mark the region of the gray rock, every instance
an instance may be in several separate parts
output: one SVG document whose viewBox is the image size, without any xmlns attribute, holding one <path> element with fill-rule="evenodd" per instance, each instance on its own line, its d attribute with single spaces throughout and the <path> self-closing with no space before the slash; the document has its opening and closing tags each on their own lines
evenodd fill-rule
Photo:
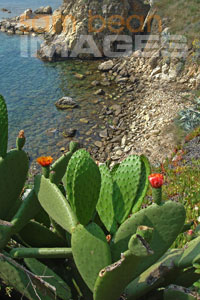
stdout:
<svg viewBox="0 0 200 300">
<path fill-rule="evenodd" d="M 35 10 L 34 13 L 37 14 L 52 14 L 52 10 L 51 6 L 47 6 L 45 7 L 41 7 Z"/>
<path fill-rule="evenodd" d="M 3 9 L 0 9 L 3 13 L 4 12 L 11 13 L 11 11 L 5 8 L 1 8 Z"/>
<path fill-rule="evenodd" d="M 95 80 L 91 82 L 91 85 L 94 86 L 99 86 L 100 84 L 100 82 L 96 80 Z"/>
<path fill-rule="evenodd" d="M 57 108 L 62 109 L 69 109 L 74 108 L 78 106 L 76 102 L 70 97 L 62 97 L 62 98 L 58 100 L 55 104 Z"/>
<path fill-rule="evenodd" d="M 62 134 L 63 134 L 63 136 L 67 138 L 68 137 L 74 137 L 76 133 L 77 130 L 75 129 L 69 128 L 71 129 L 64 130 Z"/>
<path fill-rule="evenodd" d="M 114 65 L 113 61 L 111 60 L 107 61 L 106 61 L 102 63 L 98 66 L 98 69 L 101 71 L 107 71 L 111 70 Z"/>
<path fill-rule="evenodd" d="M 149 60 L 149 64 L 152 70 L 156 68 L 158 63 L 159 57 L 158 56 L 154 56 Z"/>
<path fill-rule="evenodd" d="M 90 122 L 85 118 L 81 118 L 80 121 L 81 123 L 88 124 Z"/>
<path fill-rule="evenodd" d="M 99 148 L 101 148 L 103 144 L 101 143 L 103 142 L 97 141 L 93 144 Z"/>
<path fill-rule="evenodd" d="M 98 89 L 98 90 L 94 92 L 94 95 L 105 95 L 105 91 L 102 89 Z"/>
<path fill-rule="evenodd" d="M 89 22 L 93 16 L 98 15 L 106 21 L 106 25 L 111 16 L 120 14 L 121 17 L 125 20 L 134 15 L 140 15 L 146 17 L 149 10 L 149 6 L 144 4 L 142 0 L 115 0 L 111 1 L 105 0 L 100 1 L 94 0 L 87 1 L 79 0 L 64 0 L 61 9 L 63 17 L 72 16 L 75 21 L 75 26 L 74 25 L 74 21 L 70 22 L 64 22 L 65 24 L 61 35 L 60 33 L 60 41 L 63 49 L 67 48 L 71 57 L 86 58 L 103 57 L 108 55 L 105 50 L 109 50 L 116 52 L 119 43 L 114 40 L 109 44 L 109 49 L 105 49 L 105 38 L 109 35 L 113 35 L 109 27 L 110 26 L 104 26 L 103 30 L 99 31 L 102 26 L 102 22 L 99 17 L 93 22 Z M 67 59 L 68 55 L 63 54 L 63 52 L 57 44 L 57 39 L 59 34 L 55 34 L 42 45 L 41 49 L 46 46 L 51 48 L 53 43 L 55 46 L 55 53 L 54 60 Z M 89 52 L 83 51 L 77 52 L 80 48 L 83 49 L 82 44 L 85 42 L 90 43 L 89 48 L 93 50 Z M 129 35 L 131 38 L 135 38 L 135 33 L 130 31 L 125 25 L 122 35 Z M 110 62 L 105 64 L 103 68 L 105 70 L 110 70 L 114 64 Z M 138 23 L 138 19 L 133 19 L 130 25 L 134 28 Z M 42 50 L 39 52 L 42 59 L 44 53 Z M 88 14 L 91 10 L 91 18 L 89 21 Z M 88 35 L 91 42 L 87 42 Z M 83 36 L 83 40 L 79 39 Z M 95 43 L 96 47 L 92 47 Z M 75 28 L 73 31 L 73 25 Z M 49 60 L 45 57 L 44 59 Z"/>
<path fill-rule="evenodd" d="M 102 131 L 99 133 L 99 136 L 102 138 L 107 138 L 108 136 L 108 130 L 106 129 Z"/>
</svg>

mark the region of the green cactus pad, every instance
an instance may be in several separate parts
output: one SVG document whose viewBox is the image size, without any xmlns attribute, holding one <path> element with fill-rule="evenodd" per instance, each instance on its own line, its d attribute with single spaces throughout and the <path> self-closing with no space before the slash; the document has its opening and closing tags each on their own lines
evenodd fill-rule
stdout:
<svg viewBox="0 0 200 300">
<path fill-rule="evenodd" d="M 24 248 L 20 247 L 22 248 L 13 248 L 10 252 L 9 254 L 14 258 L 19 258 L 17 259 L 26 258 L 33 258 L 44 259 L 51 258 L 49 259 L 60 258 L 71 258 L 72 256 L 72 249 L 70 248 L 60 248 L 62 247 L 56 248 Z"/>
<path fill-rule="evenodd" d="M 25 183 L 27 176 L 29 165 L 29 161 L 27 155 L 24 151 L 20 150 L 12 150 L 3 158 L 0 157 L 0 189 L 1 193 L 0 210 L 0 219 L 7 220 L 7 216 L 9 215 L 9 211 L 13 208 L 21 193 Z"/>
<path fill-rule="evenodd" d="M 152 251 L 142 238 L 135 234 L 132 236 L 130 244 L 130 249 L 125 252 L 121 254 L 120 260 L 109 266 L 107 266 L 99 272 L 95 285 L 94 290 L 94 300 L 117 300 L 119 299 L 128 283 L 135 278 L 135 269 L 137 269 L 137 266 L 150 255 L 152 255 Z M 113 287 L 113 283 L 118 283 Z"/>
<path fill-rule="evenodd" d="M 141 160 L 141 173 L 139 186 L 136 197 L 135 197 L 132 209 L 132 212 L 133 214 L 137 212 L 140 208 L 142 204 L 144 198 L 146 194 L 149 184 L 148 176 L 150 175 L 151 171 L 151 169 L 150 164 L 148 160 L 145 156 L 142 155 L 140 156 Z"/>
<path fill-rule="evenodd" d="M 145 270 L 160 258 L 168 249 L 176 238 L 180 232 L 184 224 L 185 218 L 185 210 L 183 205 L 179 203 L 169 201 L 164 204 L 160 206 L 154 204 L 146 208 L 141 210 L 125 221 L 119 228 L 115 236 L 111 245 L 113 260 L 116 261 L 120 258 L 120 254 L 127 250 L 129 241 L 132 235 L 136 232 L 137 228 L 142 225 L 154 228 L 152 239 L 150 243 L 150 247 L 155 253 L 138 266 L 138 275 Z"/>
<path fill-rule="evenodd" d="M 141 161 L 139 156 L 133 155 L 125 159 L 120 165 L 114 173 L 113 177 L 114 185 L 114 193 L 113 202 L 116 220 L 121 224 L 128 216 L 130 212 L 134 202 L 138 189 L 140 181 L 141 171 Z"/>
<path fill-rule="evenodd" d="M 86 151 L 82 149 L 80 149 L 73 154 L 68 164 L 66 172 L 64 176 L 63 177 L 63 184 L 67 193 L 68 201 L 69 201 L 71 206 L 74 207 L 74 202 L 73 204 L 74 199 L 73 194 L 73 189 L 72 189 L 74 177 L 76 167 L 78 163 L 83 155 L 86 155 Z"/>
<path fill-rule="evenodd" d="M 72 235 L 72 249 L 74 260 L 79 271 L 83 279 L 90 289 L 92 291 L 94 287 L 96 279 L 100 270 L 110 264 L 111 264 L 111 258 L 110 249 L 106 239 L 105 235 L 100 227 L 94 223 L 91 223 L 85 227 L 80 224 L 73 230 Z"/>
<path fill-rule="evenodd" d="M 49 288 L 45 285 L 45 281 L 34 276 L 23 267 L 22 267 L 12 259 L 7 255 L 9 254 L 0 254 L 0 276 L 7 285 L 13 287 L 23 295 L 29 299 L 32 300 L 38 300 L 38 296 L 43 300 L 48 300 L 55 299 L 55 296 Z M 34 289 L 33 286 L 33 282 L 34 284 Z M 39 286 L 39 291 L 38 289 Z"/>
<path fill-rule="evenodd" d="M 99 169 L 101 174 L 101 187 L 98 201 L 97 206 L 97 210 L 100 218 L 106 228 L 111 234 L 116 232 L 117 228 L 117 223 L 115 219 L 115 216 L 113 204 L 113 182 L 112 177 L 108 168 L 106 164 L 99 165 Z"/>
<path fill-rule="evenodd" d="M 62 247 L 66 246 L 66 241 L 64 240 L 55 233 L 53 232 L 49 229 L 35 221 L 30 221 L 19 233 L 20 238 L 24 241 L 30 246 L 33 247 Z"/>
<path fill-rule="evenodd" d="M 200 236 L 196 238 L 195 239 L 188 243 L 187 247 L 180 258 L 175 263 L 178 268 L 185 268 L 189 267 L 195 263 L 200 263 Z"/>
<path fill-rule="evenodd" d="M 88 152 L 82 149 L 76 152 L 72 157 L 69 163 L 67 170 L 67 193 L 68 199 L 73 209 L 76 214 L 78 219 L 81 224 L 86 225 L 92 218 L 95 210 L 99 195 L 101 180 L 100 173 L 98 167 L 95 163 L 91 158 Z M 75 160 L 76 166 L 74 163 Z"/>
<path fill-rule="evenodd" d="M 60 298 L 64 300 L 70 300 L 71 298 L 71 291 L 68 285 L 63 281 L 61 277 L 58 276 L 58 275 L 45 265 L 37 260 L 33 258 L 28 258 L 24 259 L 25 263 L 30 270 L 36 275 L 39 276 L 46 276 L 44 280 L 56 288 L 56 295 Z M 49 275 L 49 279 L 48 277 Z"/>
<path fill-rule="evenodd" d="M 164 290 L 164 296 L 163 300 L 193 300 L 197 299 L 196 296 L 193 295 L 190 290 L 183 287 L 174 285 L 170 285 L 169 287 Z"/>
<path fill-rule="evenodd" d="M 5 157 L 7 152 L 8 134 L 8 116 L 6 104 L 4 99 L 0 94 L 0 156 L 4 158 Z"/>
<path fill-rule="evenodd" d="M 12 227 L 12 234 L 16 234 L 18 232 L 32 219 L 41 211 L 43 211 L 43 210 L 38 200 L 34 190 L 32 189 L 24 200 L 23 200 L 21 205 L 17 212 L 14 216 L 11 221 Z"/>
<path fill-rule="evenodd" d="M 181 249 L 174 249 L 169 251 L 159 260 L 159 261 L 154 264 L 128 285 L 124 291 L 128 300 L 135 300 L 143 296 L 151 291 L 156 289 L 156 288 L 165 286 L 165 280 L 167 276 L 170 276 L 173 280 L 174 276 L 177 277 L 177 270 L 174 266 L 174 261 L 181 255 L 183 250 Z"/>
<path fill-rule="evenodd" d="M 76 226 L 78 221 L 69 204 L 59 189 L 55 184 L 51 183 L 49 179 L 48 179 L 43 176 L 39 176 L 39 175 L 35 177 L 35 191 L 39 201 L 41 205 L 51 218 L 55 220 L 57 224 L 58 224 L 63 228 L 69 232 L 71 233 L 72 228 Z"/>
<path fill-rule="evenodd" d="M 70 159 L 73 154 L 78 148 L 78 145 L 80 144 L 76 143 L 72 142 L 71 144 L 70 142 L 70 152 L 67 153 L 62 156 L 57 160 L 55 162 L 52 166 L 51 168 L 51 172 L 54 172 L 50 174 L 50 178 L 52 182 L 58 185 L 61 181 L 63 177 L 65 174 L 68 163 Z"/>
</svg>

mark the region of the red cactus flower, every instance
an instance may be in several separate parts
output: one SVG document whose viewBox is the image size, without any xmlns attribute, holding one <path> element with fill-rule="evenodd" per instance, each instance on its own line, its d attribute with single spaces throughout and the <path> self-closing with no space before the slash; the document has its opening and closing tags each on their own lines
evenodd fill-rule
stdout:
<svg viewBox="0 0 200 300">
<path fill-rule="evenodd" d="M 53 159 L 51 156 L 46 156 L 48 157 L 43 156 L 43 157 L 36 158 L 38 159 L 36 160 L 42 167 L 46 167 L 50 165 L 52 163 Z"/>
<path fill-rule="evenodd" d="M 160 188 L 162 186 L 164 182 L 164 178 L 162 174 L 156 173 L 154 174 L 152 174 L 148 176 L 148 178 L 150 183 L 153 188 Z"/>
<path fill-rule="evenodd" d="M 187 231 L 187 234 L 190 236 L 194 234 L 192 233 L 194 233 L 192 229 L 191 229 Z"/>
<path fill-rule="evenodd" d="M 24 131 L 25 130 L 20 130 L 18 136 L 18 138 L 25 138 Z"/>
<path fill-rule="evenodd" d="M 109 243 L 111 239 L 111 235 L 110 234 L 106 236 L 106 239 L 108 243 Z"/>
</svg>

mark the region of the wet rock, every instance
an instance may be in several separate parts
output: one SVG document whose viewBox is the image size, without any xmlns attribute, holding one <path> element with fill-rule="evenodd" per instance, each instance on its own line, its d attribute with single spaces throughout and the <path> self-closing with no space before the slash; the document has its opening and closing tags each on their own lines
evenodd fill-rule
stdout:
<svg viewBox="0 0 200 300">
<path fill-rule="evenodd" d="M 74 75 L 76 78 L 81 80 L 85 78 L 86 77 L 82 74 L 76 73 Z"/>
<path fill-rule="evenodd" d="M 47 6 L 45 7 L 41 7 L 35 10 L 34 13 L 37 14 L 52 14 L 52 10 L 51 6 Z"/>
<path fill-rule="evenodd" d="M 111 70 L 114 65 L 113 61 L 111 60 L 107 61 L 106 61 L 100 64 L 98 68 L 98 70 L 103 71 L 107 71 Z"/>
<path fill-rule="evenodd" d="M 75 129 L 69 128 L 71 129 L 64 130 L 62 134 L 63 134 L 63 136 L 67 138 L 70 137 L 74 137 L 75 135 L 77 130 Z"/>
<path fill-rule="evenodd" d="M 5 8 L 1 8 L 3 9 L 0 9 L 3 13 L 4 12 L 11 13 L 11 11 Z"/>
<path fill-rule="evenodd" d="M 94 95 L 105 95 L 105 91 L 102 89 L 98 89 L 98 90 L 94 92 Z"/>
<path fill-rule="evenodd" d="M 63 109 L 61 110 L 75 108 L 78 106 L 76 102 L 70 97 L 62 97 L 62 98 L 58 100 L 55 104 L 58 109 Z"/>
<path fill-rule="evenodd" d="M 96 80 L 95 80 L 91 82 L 91 85 L 94 86 L 99 86 L 100 84 L 100 82 Z"/>
<path fill-rule="evenodd" d="M 103 86 L 110 86 L 112 84 L 108 81 L 102 81 L 101 84 Z"/>
<path fill-rule="evenodd" d="M 90 122 L 85 118 L 81 118 L 80 121 L 81 123 L 88 124 Z"/>
</svg>

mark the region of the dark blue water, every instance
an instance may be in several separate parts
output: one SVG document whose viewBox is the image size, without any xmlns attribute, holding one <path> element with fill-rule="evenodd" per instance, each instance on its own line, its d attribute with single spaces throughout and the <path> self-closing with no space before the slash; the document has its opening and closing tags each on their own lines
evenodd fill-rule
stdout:
<svg viewBox="0 0 200 300">
<path fill-rule="evenodd" d="M 53 155 L 57 156 L 61 147 L 66 147 L 69 141 L 63 137 L 63 131 L 71 127 L 78 130 L 76 138 L 84 140 L 84 134 L 96 123 L 98 111 L 98 105 L 94 103 L 95 98 L 91 88 L 91 80 L 94 80 L 98 74 L 95 74 L 96 66 L 94 62 L 69 61 L 56 63 L 44 63 L 35 57 L 36 51 L 42 41 L 40 38 L 27 36 L 10 36 L 0 32 L 0 92 L 6 100 L 9 116 L 9 148 L 14 147 L 16 138 L 19 130 L 24 129 L 27 140 L 25 150 L 29 152 L 30 157 L 34 159 L 39 155 Z M 11 10 L 13 15 L 19 15 L 27 8 L 35 9 L 40 6 L 51 5 L 54 9 L 60 5 L 61 0 L 30 0 L 26 1 L 16 0 L 1 0 L 0 5 L 0 9 L 4 7 Z M 79 104 L 79 108 L 71 111 L 60 111 L 55 108 L 54 102 L 63 96 L 72 96 Z M 94 78 L 86 76 L 84 81 L 74 78 L 74 72 L 85 74 L 89 70 L 94 70 Z M 90 123 L 84 124 L 79 122 L 80 118 L 87 118 Z M 0 18 L 10 16 L 9 14 L 0 13 Z M 54 133 L 47 132 L 52 129 Z"/>
</svg>

